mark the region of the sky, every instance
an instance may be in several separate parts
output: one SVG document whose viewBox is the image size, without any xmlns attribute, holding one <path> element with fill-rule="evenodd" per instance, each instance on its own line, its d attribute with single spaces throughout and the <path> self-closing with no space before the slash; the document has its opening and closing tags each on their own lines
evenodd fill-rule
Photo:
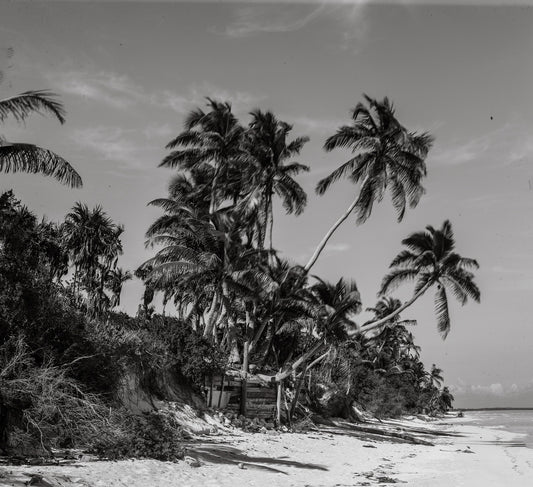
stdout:
<svg viewBox="0 0 533 487">
<path fill-rule="evenodd" d="M 77 201 L 102 205 L 110 217 L 125 225 L 124 252 L 119 265 L 132 271 L 155 251 L 144 247 L 144 232 L 160 212 L 146 203 L 165 194 L 172 170 L 156 167 L 167 153 L 164 147 L 181 130 L 184 116 L 192 108 L 204 105 L 206 96 L 230 101 L 244 124 L 252 108 L 270 109 L 293 126 L 293 134 L 311 137 L 298 160 L 311 166 L 311 172 L 298 178 L 310 197 L 305 213 L 298 217 L 284 215 L 280 204 L 275 207 L 274 244 L 284 256 L 303 265 L 324 233 L 351 202 L 358 188 L 341 181 L 321 198 L 314 193 L 316 182 L 350 157 L 348 151 L 323 152 L 323 141 L 349 120 L 349 113 L 364 93 L 377 98 L 389 97 L 394 103 L 398 119 L 409 129 L 430 131 L 437 139 L 428 157 L 427 195 L 398 225 L 388 197 L 375 209 L 369 221 L 358 227 L 352 217 L 336 233 L 312 272 L 335 282 L 342 276 L 356 280 L 366 308 L 374 305 L 380 281 L 407 234 L 451 220 L 460 254 L 478 259 L 481 269 L 475 274 L 482 293 L 481 304 L 450 302 L 452 330 L 444 342 L 436 330 L 432 294 L 426 295 L 402 314 L 419 322 L 413 330 L 426 366 L 440 365 L 460 407 L 533 406 L 533 320 L 530 306 L 533 292 L 533 4 L 524 0 L 502 6 L 496 2 L 400 1 L 378 4 L 367 2 L 316 3 L 206 2 L 1 2 L 0 41 L 0 99 L 31 89 L 49 89 L 60 95 L 68 113 L 65 126 L 37 114 L 21 126 L 9 120 L 0 129 L 8 140 L 32 142 L 51 149 L 69 160 L 83 177 L 84 187 L 75 191 L 40 176 L 17 174 L 0 176 L 0 191 L 11 188 L 35 213 L 60 221 Z M 139 280 L 125 284 L 122 309 L 134 314 L 143 290 Z M 412 290 L 407 285 L 395 294 L 402 299 L 410 297 Z"/>
</svg>

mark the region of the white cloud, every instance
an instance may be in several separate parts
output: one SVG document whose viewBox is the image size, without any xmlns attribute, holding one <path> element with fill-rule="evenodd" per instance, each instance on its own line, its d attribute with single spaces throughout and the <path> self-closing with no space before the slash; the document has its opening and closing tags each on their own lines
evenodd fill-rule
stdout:
<svg viewBox="0 0 533 487">
<path fill-rule="evenodd" d="M 326 254 L 330 254 L 344 252 L 350 249 L 351 247 L 349 244 L 345 243 L 339 243 L 337 244 L 329 244 L 325 247 L 324 252 Z"/>
<path fill-rule="evenodd" d="M 96 101 L 117 108 L 124 109 L 140 103 L 173 110 L 183 114 L 195 106 L 204 105 L 207 97 L 225 101 L 230 101 L 236 110 L 244 108 L 248 109 L 265 97 L 240 90 L 229 90 L 204 82 L 190 87 L 183 92 L 179 93 L 169 90 L 158 92 L 149 92 L 142 86 L 136 83 L 127 76 L 112 72 L 101 71 L 95 74 L 84 71 L 50 72 L 46 76 L 56 91 L 81 97 L 89 101 Z"/>
<path fill-rule="evenodd" d="M 239 90 L 233 91 L 227 90 L 213 85 L 209 83 L 202 83 L 189 88 L 187 92 L 181 94 L 170 91 L 165 91 L 160 95 L 155 97 L 153 102 L 161 106 L 165 106 L 179 113 L 184 113 L 196 106 L 202 106 L 206 104 L 206 97 L 212 98 L 218 100 L 230 102 L 235 111 L 254 109 L 254 105 L 266 97 Z"/>
<path fill-rule="evenodd" d="M 69 72 L 50 73 L 46 76 L 58 91 L 79 96 L 91 101 L 98 101 L 119 108 L 125 108 L 146 99 L 147 95 L 142 87 L 134 83 L 126 76 L 111 72 L 100 72 L 92 74 L 84 71 L 67 71 Z"/>
<path fill-rule="evenodd" d="M 282 6 L 278 5 L 274 6 L 257 5 L 251 6 L 239 6 L 235 11 L 235 20 L 225 28 L 224 33 L 226 36 L 236 38 L 254 35 L 261 33 L 276 33 L 296 31 L 301 29 L 317 18 L 324 10 L 325 6 L 322 4 L 314 7 L 309 12 L 309 7 L 295 6 Z"/>
<path fill-rule="evenodd" d="M 159 147 L 159 143 L 152 145 L 141 139 L 140 141 L 137 132 L 133 130 L 126 130 L 118 127 L 102 126 L 98 126 L 75 130 L 72 135 L 73 141 L 79 146 L 87 149 L 93 152 L 100 158 L 106 161 L 116 162 L 129 169 L 141 169 L 144 167 L 153 167 L 157 161 L 154 158 L 154 153 Z"/>
<path fill-rule="evenodd" d="M 332 135 L 340 126 L 348 124 L 346 121 L 339 120 L 315 118 L 306 116 L 290 117 L 281 117 L 281 118 L 288 121 L 299 131 L 317 133 L 323 135 Z"/>
<path fill-rule="evenodd" d="M 530 164 L 533 159 L 533 134 L 528 132 L 524 123 L 519 120 L 513 120 L 498 128 L 470 140 L 457 140 L 447 141 L 444 146 L 438 139 L 435 148 L 429 157 L 430 161 L 445 165 L 457 165 L 471 163 L 483 163 L 486 167 L 488 161 L 499 166 L 520 164 L 524 162 Z"/>
</svg>

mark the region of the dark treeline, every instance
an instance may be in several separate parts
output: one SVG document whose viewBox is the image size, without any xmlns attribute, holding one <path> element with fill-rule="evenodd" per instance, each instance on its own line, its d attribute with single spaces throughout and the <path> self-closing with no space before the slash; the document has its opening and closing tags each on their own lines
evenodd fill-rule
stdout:
<svg viewBox="0 0 533 487">
<path fill-rule="evenodd" d="M 478 262 L 456 254 L 451 222 L 417 232 L 403 240 L 404 249 L 394 258 L 371 310 L 374 319 L 362 324 L 355 321 L 364 306 L 352 275 L 332 283 L 309 273 L 336 229 L 351 217 L 360 225 L 371 216 L 373 206 L 389 192 L 400 223 L 407 209 L 415 207 L 424 193 L 425 161 L 432 143 L 431 135 L 411 132 L 400 124 L 390 101 L 366 98 L 352 110 L 350 121 L 325 141 L 324 150 L 347 150 L 350 159 L 317 184 L 317 194 L 324 194 L 338 179 L 347 178 L 354 183 L 354 200 L 330 228 L 305 266 L 280 258 L 273 241 L 274 201 L 279 201 L 287 213 L 297 216 L 304 211 L 308 197 L 296 179 L 310 168 L 297 160 L 309 138 L 292 134 L 292 126 L 267 111 L 253 110 L 246 125 L 233 114 L 231 104 L 209 99 L 205 109 L 196 108 L 185 119 L 183 129 L 167 146 L 169 153 L 159 165 L 175 170 L 166 195 L 148 203 L 161 209 L 162 215 L 147 229 L 146 242 L 154 256 L 132 271 L 120 268 L 122 226 L 112 221 L 102 208 L 76 203 L 61 223 L 41 221 L 9 191 L 0 196 L 0 448 L 5 450 L 86 445 L 105 455 L 148 455 L 160 458 L 175 458 L 180 426 L 167 414 L 140 416 L 121 411 L 121 388 L 125 377 L 136 376 L 139 388 L 164 398 L 163 376 L 171 375 L 180 383 L 201 393 L 205 378 L 231 369 L 240 371 L 246 395 L 246 379 L 251 372 L 278 384 L 290 404 L 281 420 L 290 422 L 306 407 L 325 415 L 349 417 L 353 403 L 378 416 L 444 412 L 452 406 L 453 397 L 443 383 L 442 372 L 436 365 L 426 371 L 409 328 L 417 321 L 399 316 L 416 300 L 433 287 L 437 326 L 444 339 L 450 330 L 449 292 L 464 305 L 469 298 L 479 301 L 479 291 L 472 278 Z M 67 162 L 47 149 L 5 142 L 0 145 L 0 171 L 43 173 L 72 186 L 81 186 L 81 178 Z M 22 122 L 32 111 L 45 111 L 64 122 L 62 107 L 48 92 L 30 92 L 0 102 L 0 122 L 10 115 Z M 136 317 L 117 312 L 124 283 L 134 277 L 143 280 L 145 288 Z M 415 282 L 413 297 L 404 303 L 388 294 L 407 279 Z M 156 294 L 163 296 L 163 314 L 156 314 L 152 303 Z"/>
</svg>

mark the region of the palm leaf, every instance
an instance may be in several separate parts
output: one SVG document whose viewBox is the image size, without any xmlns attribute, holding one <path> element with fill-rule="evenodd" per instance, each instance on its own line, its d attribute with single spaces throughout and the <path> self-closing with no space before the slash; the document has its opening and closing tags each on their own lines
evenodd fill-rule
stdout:
<svg viewBox="0 0 533 487">
<path fill-rule="evenodd" d="M 40 113 L 47 112 L 56 117 L 62 125 L 65 121 L 65 111 L 63 105 L 55 99 L 57 95 L 50 91 L 46 90 L 38 90 L 36 91 L 27 91 L 16 96 L 0 100 L 0 121 L 4 121 L 7 117 L 11 115 L 19 122 L 24 121 L 31 113 L 36 112 Z"/>
<path fill-rule="evenodd" d="M 15 143 L 5 143 L 0 145 L 0 172 L 17 172 L 38 173 L 55 178 L 60 182 L 69 186 L 77 188 L 82 186 L 82 181 L 80 176 L 66 160 L 51 151 L 31 144 Z"/>
</svg>

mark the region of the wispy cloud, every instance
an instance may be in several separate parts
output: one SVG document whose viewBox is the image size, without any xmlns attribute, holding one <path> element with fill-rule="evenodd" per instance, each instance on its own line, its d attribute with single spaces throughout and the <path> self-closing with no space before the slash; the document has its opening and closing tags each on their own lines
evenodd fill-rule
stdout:
<svg viewBox="0 0 533 487">
<path fill-rule="evenodd" d="M 488 160 L 500 166 L 504 165 L 519 164 L 526 161 L 530 163 L 533 158 L 533 134 L 528 133 L 525 129 L 525 124 L 519 121 L 511 121 L 496 129 L 469 140 L 453 140 L 438 144 L 438 140 L 434 151 L 430 156 L 430 161 L 445 165 L 457 165 L 480 162 L 487 165 Z"/>
<path fill-rule="evenodd" d="M 196 84 L 180 93 L 169 90 L 158 92 L 151 92 L 125 75 L 107 71 L 101 71 L 93 74 L 85 71 L 67 71 L 50 73 L 45 76 L 57 92 L 78 96 L 89 101 L 94 101 L 117 108 L 123 109 L 140 104 L 144 104 L 173 110 L 179 113 L 185 113 L 193 107 L 205 104 L 205 98 L 209 97 L 231 102 L 236 109 L 248 109 L 265 97 L 244 91 L 223 89 L 208 82 Z"/>
<path fill-rule="evenodd" d="M 130 169 L 141 169 L 148 166 L 153 167 L 153 153 L 158 150 L 159 145 L 147 143 L 145 139 L 140 140 L 136 131 L 123 129 L 118 127 L 100 125 L 98 126 L 75 130 L 70 138 L 80 147 L 90 150 L 100 159 L 117 163 L 122 167 Z M 148 138 L 148 133 L 144 134 Z"/>
<path fill-rule="evenodd" d="M 187 92 L 181 94 L 170 91 L 165 91 L 153 101 L 162 106 L 166 106 L 179 113 L 184 113 L 196 106 L 203 106 L 206 102 L 206 97 L 208 97 L 219 100 L 231 102 L 233 107 L 236 111 L 250 109 L 266 97 L 260 94 L 253 94 L 249 92 L 236 90 L 228 90 L 213 85 L 209 83 L 202 83 L 189 88 Z"/>
<path fill-rule="evenodd" d="M 288 116 L 286 117 L 280 117 L 284 120 L 286 120 L 296 127 L 295 128 L 304 132 L 309 132 L 324 135 L 331 135 L 341 126 L 346 124 L 346 121 L 339 120 L 316 118 L 305 116 L 292 117 Z"/>
<path fill-rule="evenodd" d="M 296 31 L 301 29 L 319 17 L 325 9 L 324 4 L 317 5 L 313 5 L 309 11 L 309 6 L 292 6 L 284 5 L 268 6 L 264 5 L 242 6 L 237 7 L 235 11 L 235 20 L 225 28 L 224 33 L 227 37 L 238 38 L 264 33 L 278 33 Z"/>
<path fill-rule="evenodd" d="M 61 72 L 49 73 L 46 77 L 58 91 L 82 97 L 90 101 L 98 101 L 119 108 L 125 108 L 139 102 L 150 98 L 142 87 L 136 84 L 126 76 L 104 71 L 92 74 L 84 71 L 70 71 L 66 72 Z"/>
</svg>

